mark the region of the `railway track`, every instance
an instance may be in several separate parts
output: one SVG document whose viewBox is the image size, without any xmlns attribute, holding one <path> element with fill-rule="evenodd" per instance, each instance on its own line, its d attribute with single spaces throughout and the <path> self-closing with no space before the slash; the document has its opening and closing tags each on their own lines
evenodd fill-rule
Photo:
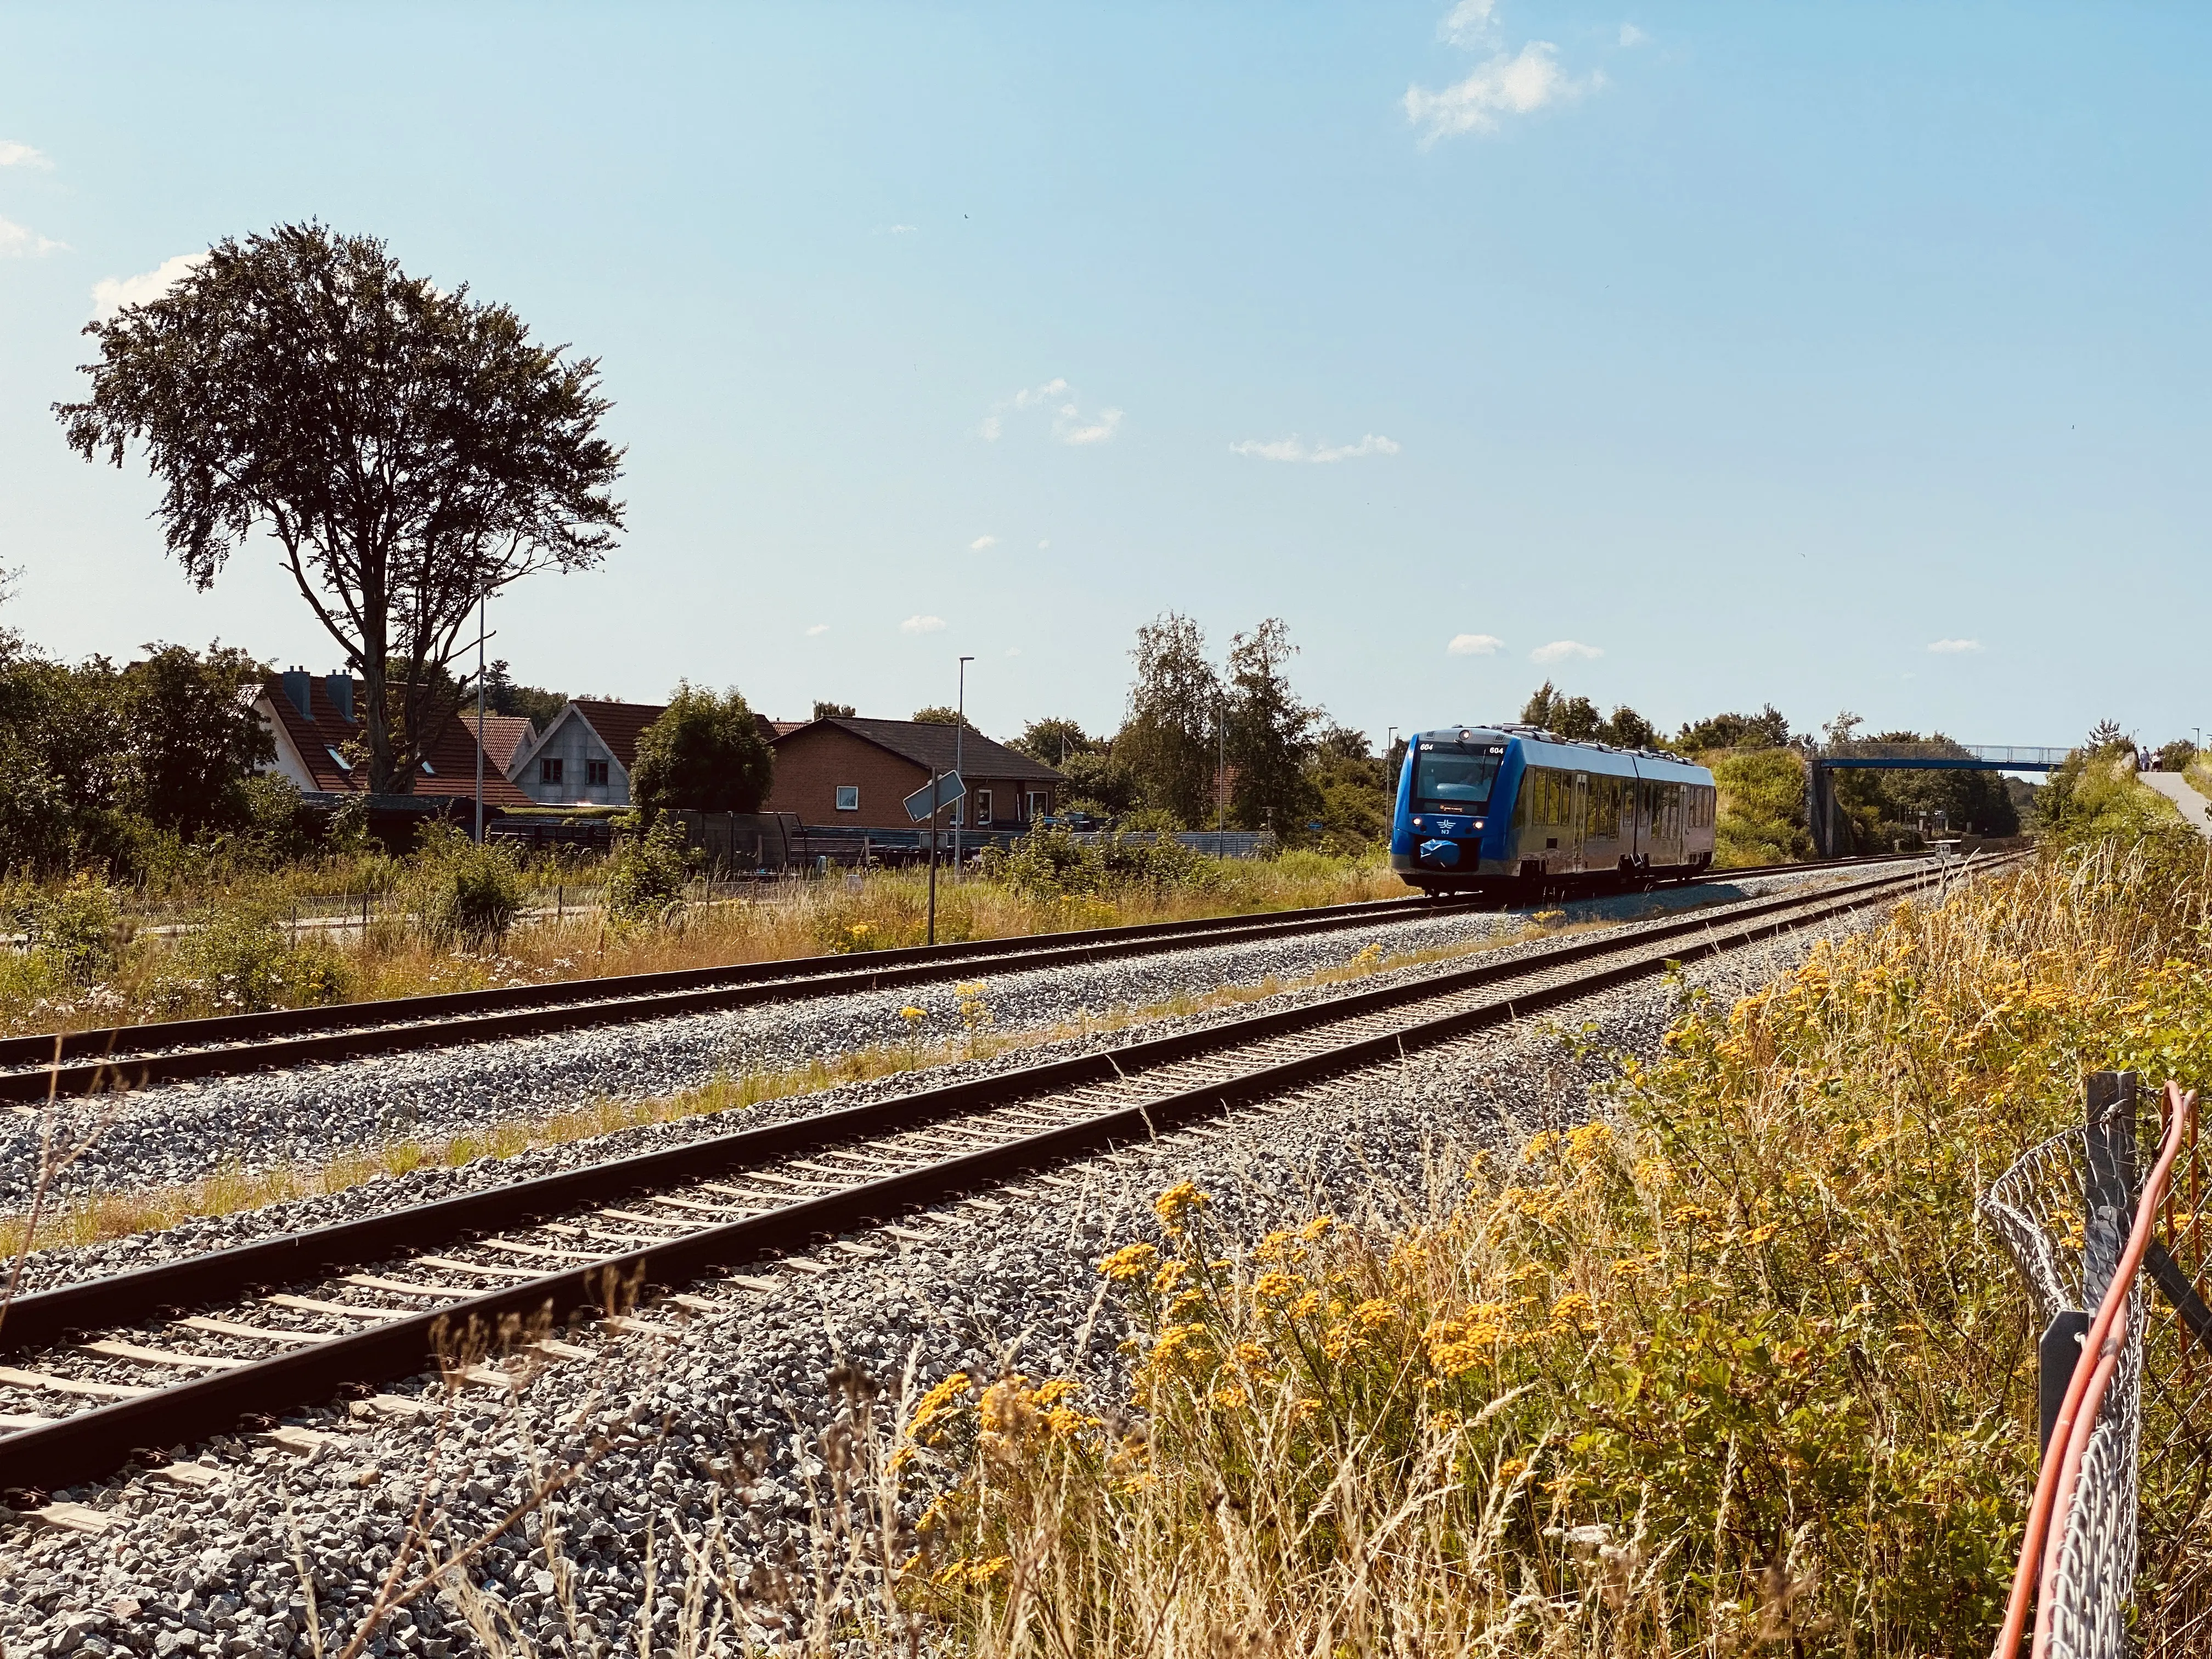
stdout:
<svg viewBox="0 0 2212 1659">
<path fill-rule="evenodd" d="M 1742 946 L 1941 881 L 1938 872 L 1868 874 L 1819 893 L 1771 896 L 1551 943 L 1504 961 L 1486 960 L 1152 1039 L 526 1181 L 18 1297 L 0 1327 L 0 1480 L 20 1506 L 157 1453 L 133 1450 L 197 1442 L 349 1393 L 367 1410 L 419 1413 L 434 1406 L 375 1389 L 446 1363 L 471 1384 L 520 1384 L 504 1365 L 587 1356 L 569 1322 L 596 1319 L 618 1331 L 718 1305 L 673 1287 L 775 1261 L 790 1276 L 882 1253 L 843 1235 L 901 1222 L 1006 1182 L 1104 1154 L 1241 1109 L 1258 1109 L 1314 1080 L 1384 1062 L 1692 957 Z M 724 1296 L 776 1291 L 782 1283 L 738 1272 L 719 1285 Z M 643 1320 L 620 1312 L 640 1288 L 659 1308 Z M 539 1358 L 494 1355 L 519 1329 Z"/>
<path fill-rule="evenodd" d="M 1244 916 L 1077 932 L 636 975 L 0 1039 L 0 1103 L 27 1103 L 56 1097 L 340 1061 L 377 1054 L 491 1041 L 726 1010 L 769 1001 L 819 999 L 994 971 L 1027 971 L 1211 945 L 1244 944 L 1421 918 L 1451 902 L 1411 897 Z M 1722 872 L 1707 881 L 1896 863 L 1920 858 L 1904 854 Z"/>
</svg>

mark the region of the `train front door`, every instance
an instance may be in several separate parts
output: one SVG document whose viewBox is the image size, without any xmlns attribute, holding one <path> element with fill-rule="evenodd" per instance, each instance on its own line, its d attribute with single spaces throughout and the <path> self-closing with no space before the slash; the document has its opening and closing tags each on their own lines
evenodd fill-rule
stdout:
<svg viewBox="0 0 2212 1659">
<path fill-rule="evenodd" d="M 1579 872 L 1585 868 L 1584 848 L 1588 829 L 1589 787 L 1587 775 L 1577 774 L 1574 777 L 1568 824 L 1566 869 Z"/>
</svg>

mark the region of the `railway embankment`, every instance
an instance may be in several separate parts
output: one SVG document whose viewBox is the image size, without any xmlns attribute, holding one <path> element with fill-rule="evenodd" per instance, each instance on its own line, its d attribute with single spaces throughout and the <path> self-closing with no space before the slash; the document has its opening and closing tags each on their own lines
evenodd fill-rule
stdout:
<svg viewBox="0 0 2212 1659">
<path fill-rule="evenodd" d="M 386 1626 L 383 1651 L 615 1650 L 649 1626 L 658 1652 L 705 1652 L 745 1639 L 830 1647 L 826 1602 L 848 1638 L 897 1626 L 883 1571 L 911 1558 L 927 1503 L 961 1476 L 958 1465 L 886 1462 L 888 1426 L 934 1389 L 939 1407 L 967 1398 L 953 1378 L 1066 1377 L 1116 1422 L 1127 1404 L 1125 1341 L 1146 1340 L 1141 1314 L 1098 1271 L 1121 1249 L 1162 1235 L 1154 1200 L 1182 1186 L 1208 1194 L 1206 1216 L 1231 1254 L 1323 1210 L 1378 1238 L 1450 1208 L 1475 1158 L 1508 1159 L 1532 1133 L 1582 1123 L 1619 1076 L 1616 1053 L 1656 1063 L 1687 995 L 1703 988 L 1724 1006 L 1803 962 L 1818 936 L 1853 934 L 1877 920 L 1864 911 L 1689 965 L 1675 981 L 1649 975 L 1443 1044 L 1304 1085 L 1257 1106 L 847 1237 L 796 1262 L 714 1282 L 697 1301 L 554 1336 L 559 1349 L 501 1388 L 400 1389 L 423 1409 L 325 1407 L 289 1414 L 289 1429 L 183 1449 L 193 1470 L 144 1472 L 48 1494 L 58 1524 L 7 1534 L 0 1641 L 120 1644 L 147 1652 L 187 1630 L 227 1651 L 339 1650 L 388 1584 L 422 1571 L 423 1548 L 463 1558 L 446 1588 L 428 1591 Z M 539 1490 L 564 1460 L 589 1465 L 573 1485 Z M 979 1594 L 998 1570 L 978 1558 L 963 1568 Z"/>
</svg>

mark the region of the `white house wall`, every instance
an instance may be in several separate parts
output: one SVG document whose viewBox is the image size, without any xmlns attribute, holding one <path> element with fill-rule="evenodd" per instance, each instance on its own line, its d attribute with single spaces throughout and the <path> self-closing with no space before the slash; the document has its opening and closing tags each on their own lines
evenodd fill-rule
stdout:
<svg viewBox="0 0 2212 1659">
<path fill-rule="evenodd" d="M 629 775 L 586 720 L 572 709 L 565 709 L 538 744 L 522 757 L 511 781 L 533 800 L 542 805 L 629 805 Z M 586 784 L 586 763 L 596 760 L 607 762 L 609 783 L 596 787 Z M 562 762 L 562 777 L 559 783 L 542 782 L 542 762 L 554 758 Z"/>
</svg>

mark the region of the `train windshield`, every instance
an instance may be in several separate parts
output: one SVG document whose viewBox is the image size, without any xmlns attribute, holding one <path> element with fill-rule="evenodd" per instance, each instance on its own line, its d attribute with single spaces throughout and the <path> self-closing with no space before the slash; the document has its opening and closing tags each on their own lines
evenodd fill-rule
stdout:
<svg viewBox="0 0 2212 1659">
<path fill-rule="evenodd" d="M 1413 810 L 1430 813 L 1479 813 L 1486 809 L 1502 757 L 1449 745 L 1424 744 L 1416 752 Z"/>
</svg>

